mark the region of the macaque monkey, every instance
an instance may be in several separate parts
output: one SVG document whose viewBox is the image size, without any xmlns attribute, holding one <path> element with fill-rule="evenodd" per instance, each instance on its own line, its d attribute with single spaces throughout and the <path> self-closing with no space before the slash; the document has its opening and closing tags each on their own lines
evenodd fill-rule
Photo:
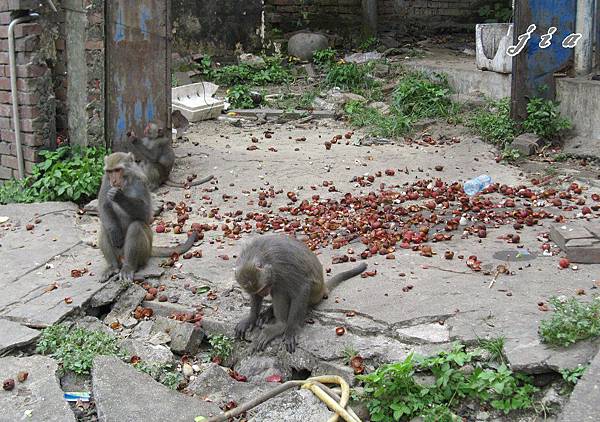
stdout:
<svg viewBox="0 0 600 422">
<path fill-rule="evenodd" d="M 189 127 L 189 122 L 187 118 L 182 114 L 180 110 L 173 110 L 171 116 L 172 127 L 176 130 L 176 138 L 180 140 L 183 136 L 183 133 L 185 133 Z"/>
<path fill-rule="evenodd" d="M 142 170 L 136 163 L 132 153 L 117 152 L 105 157 L 104 174 L 98 198 L 98 207 L 101 224 L 99 235 L 99 245 L 107 262 L 108 266 L 101 277 L 101 281 L 106 281 L 115 274 L 119 272 L 119 278 L 123 281 L 133 281 L 134 273 L 146 264 L 150 256 L 170 256 L 174 253 L 181 254 L 188 250 L 198 238 L 196 232 L 192 233 L 184 244 L 173 247 L 152 248 L 153 235 L 149 225 L 153 220 L 150 195 L 145 175 Z"/>
<path fill-rule="evenodd" d="M 141 140 L 132 131 L 127 133 L 129 143 L 128 147 L 135 157 L 147 178 L 149 188 L 153 191 L 163 184 L 172 187 L 185 188 L 202 184 L 212 180 L 214 176 L 211 175 L 197 181 L 185 183 L 176 182 L 169 180 L 169 177 L 175 162 L 175 154 L 171 145 L 171 140 L 170 136 L 165 136 L 162 128 L 159 128 L 157 124 L 152 122 L 147 124 L 144 130 L 144 136 Z"/>
<path fill-rule="evenodd" d="M 265 235 L 254 239 L 245 246 L 236 262 L 235 277 L 242 288 L 251 295 L 251 308 L 249 316 L 238 323 L 235 329 L 237 338 L 243 338 L 247 331 L 274 318 L 275 322 L 262 328 L 254 349 L 261 352 L 270 341 L 283 334 L 287 352 L 294 353 L 296 346 L 296 335 L 304 321 L 310 307 L 315 306 L 343 281 L 362 273 L 368 265 L 363 263 L 352 269 L 336 275 L 326 283 L 324 282 L 323 267 L 315 254 L 301 241 L 286 235 Z M 272 306 L 262 313 L 260 311 L 263 299 L 269 295 L 272 299 Z"/>
</svg>

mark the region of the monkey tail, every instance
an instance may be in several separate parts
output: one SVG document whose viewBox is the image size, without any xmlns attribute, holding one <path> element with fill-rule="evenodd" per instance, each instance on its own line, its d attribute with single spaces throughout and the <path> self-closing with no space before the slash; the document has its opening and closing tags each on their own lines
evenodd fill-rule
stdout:
<svg viewBox="0 0 600 422">
<path fill-rule="evenodd" d="M 214 178 L 213 174 L 203 178 L 202 179 L 191 182 L 186 183 L 178 182 L 173 181 L 169 179 L 163 183 L 166 185 L 172 187 L 181 188 L 185 188 L 189 187 L 196 186 L 206 183 L 213 179 Z"/>
<path fill-rule="evenodd" d="M 152 256 L 157 257 L 169 257 L 175 253 L 180 255 L 186 252 L 191 248 L 198 237 L 198 233 L 194 231 L 188 238 L 185 242 L 176 246 L 168 247 L 152 247 Z"/>
<path fill-rule="evenodd" d="M 342 282 L 358 275 L 367 269 L 367 264 L 363 262 L 359 265 L 349 270 L 337 274 L 330 279 L 326 283 L 327 290 L 330 292 L 333 290 Z"/>
</svg>

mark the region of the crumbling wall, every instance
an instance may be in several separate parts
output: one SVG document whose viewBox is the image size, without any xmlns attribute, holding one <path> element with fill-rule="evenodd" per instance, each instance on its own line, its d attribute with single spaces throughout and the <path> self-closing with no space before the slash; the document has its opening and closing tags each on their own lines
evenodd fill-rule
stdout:
<svg viewBox="0 0 600 422">
<path fill-rule="evenodd" d="M 273 36 L 275 32 L 287 33 L 309 28 L 316 31 L 328 32 L 339 36 L 341 40 L 359 40 L 362 32 L 362 0 L 264 0 L 265 22 L 269 35 Z"/>
<path fill-rule="evenodd" d="M 244 1 L 234 0 L 171 0 L 171 17 L 173 32 L 173 51 L 181 54 L 206 53 L 218 56 L 226 56 L 237 50 L 242 50 L 248 52 L 260 50 L 262 46 L 261 32 L 262 28 L 262 0 L 248 0 Z"/>
<path fill-rule="evenodd" d="M 503 3 L 503 0 L 379 0 L 378 8 L 379 20 L 379 30 L 394 31 L 401 33 L 405 33 L 409 31 L 419 31 L 427 33 L 440 30 L 455 31 L 474 30 L 474 24 L 483 22 L 483 18 L 479 15 L 480 8 L 487 4 L 493 7 L 497 3 Z"/>
</svg>

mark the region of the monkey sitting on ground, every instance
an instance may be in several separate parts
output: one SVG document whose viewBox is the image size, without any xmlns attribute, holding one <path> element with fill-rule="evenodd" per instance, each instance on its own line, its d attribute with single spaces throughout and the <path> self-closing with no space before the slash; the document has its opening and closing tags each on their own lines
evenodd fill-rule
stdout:
<svg viewBox="0 0 600 422">
<path fill-rule="evenodd" d="M 251 308 L 249 316 L 237 324 L 235 331 L 238 338 L 243 338 L 247 331 L 274 318 L 274 324 L 266 325 L 261 331 L 254 349 L 261 352 L 270 341 L 283 334 L 287 350 L 292 354 L 296 347 L 296 335 L 302 324 L 310 307 L 315 306 L 343 281 L 362 273 L 368 266 L 363 263 L 352 269 L 338 274 L 326 283 L 324 282 L 323 267 L 315 254 L 301 241 L 286 235 L 266 235 L 254 239 L 244 247 L 236 263 L 235 278 L 242 288 L 251 295 Z M 263 299 L 269 295 L 272 299 L 272 305 L 264 313 L 260 312 Z"/>
<path fill-rule="evenodd" d="M 144 130 L 144 137 L 140 140 L 133 131 L 127 133 L 129 143 L 128 147 L 135 157 L 147 178 L 150 190 L 156 190 L 160 185 L 164 184 L 171 187 L 184 188 L 195 186 L 205 183 L 213 179 L 213 174 L 202 179 L 193 182 L 183 183 L 171 181 L 169 177 L 175 162 L 175 154 L 172 147 L 170 137 L 164 135 L 163 129 L 159 128 L 157 124 L 149 122 Z"/>
<path fill-rule="evenodd" d="M 152 248 L 153 235 L 150 226 L 153 218 L 152 213 L 150 194 L 143 171 L 135 162 L 133 154 L 129 153 L 117 152 L 105 157 L 104 174 L 98 197 L 98 207 L 101 224 L 98 243 L 107 262 L 108 266 L 101 277 L 103 283 L 118 272 L 122 281 L 133 281 L 134 274 L 147 263 L 150 256 L 168 257 L 174 253 L 181 254 L 187 251 L 197 239 L 197 235 L 194 231 L 184 244 L 173 247 Z"/>
</svg>

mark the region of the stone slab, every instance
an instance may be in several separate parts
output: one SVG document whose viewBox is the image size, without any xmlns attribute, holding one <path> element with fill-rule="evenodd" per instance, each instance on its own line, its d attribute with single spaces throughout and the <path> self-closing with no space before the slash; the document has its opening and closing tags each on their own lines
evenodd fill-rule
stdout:
<svg viewBox="0 0 600 422">
<path fill-rule="evenodd" d="M 0 421 L 8 422 L 25 420 L 32 421 L 57 422 L 75 422 L 75 417 L 68 404 L 64 399 L 56 373 L 58 368 L 57 364 L 53 359 L 42 356 L 33 356 L 24 358 L 8 357 L 0 359 L 0 379 L 13 378 L 16 382 L 15 388 L 11 391 L 0 391 Z M 15 379 L 19 371 L 28 372 L 28 377 L 22 384 Z"/>
<path fill-rule="evenodd" d="M 210 417 L 221 412 L 217 405 L 196 398 L 190 397 L 168 388 L 157 382 L 148 375 L 140 372 L 131 366 L 114 357 L 100 356 L 94 360 L 92 375 L 93 388 L 99 422 L 134 422 L 142 420 L 146 422 L 161 422 L 165 421 L 182 422 L 194 421 L 195 417 L 200 416 Z"/>
<path fill-rule="evenodd" d="M 159 333 L 165 333 L 169 335 L 171 340 L 170 345 L 171 350 L 175 353 L 182 354 L 195 354 L 198 350 L 204 336 L 203 331 L 194 327 L 191 323 L 179 321 L 159 316 L 157 316 L 152 330 L 152 334 Z"/>
<path fill-rule="evenodd" d="M 567 245 L 566 252 L 567 256 L 572 263 L 591 264 L 596 264 L 600 263 L 600 244 L 596 244 L 595 246 L 587 247 L 580 246 L 578 247 L 573 247 L 569 246 L 573 241 L 569 241 Z M 579 239 L 574 241 L 580 241 Z"/>
<path fill-rule="evenodd" d="M 584 228 L 576 225 L 552 225 L 550 228 L 550 239 L 558 245 L 561 249 L 565 250 L 566 244 L 569 241 L 575 239 L 593 239 L 594 235 Z"/>
<path fill-rule="evenodd" d="M 3 319 L 0 319 L 0 355 L 10 351 L 33 343 L 40 335 L 39 331 L 25 327 L 15 322 Z"/>
<path fill-rule="evenodd" d="M 282 394 L 260 405 L 250 412 L 251 416 L 249 422 L 279 422 L 283 421 L 290 422 L 319 421 L 327 421 L 333 414 L 313 393 L 307 390 L 295 390 Z"/>
<path fill-rule="evenodd" d="M 142 361 L 149 362 L 170 363 L 174 360 L 174 356 L 167 346 L 150 344 L 134 339 L 129 338 L 121 341 L 119 346 L 131 356 L 136 356 L 141 357 Z"/>
<path fill-rule="evenodd" d="M 138 322 L 131 314 L 142 301 L 146 295 L 146 291 L 140 286 L 132 283 L 127 289 L 118 299 L 110 313 L 106 317 L 104 321 L 109 325 L 117 321 L 127 328 L 134 325 Z"/>
<path fill-rule="evenodd" d="M 522 155 L 529 156 L 537 153 L 539 148 L 543 145 L 543 140 L 538 136 L 534 134 L 529 133 L 525 133 L 515 138 L 511 144 L 511 147 L 518 150 Z"/>
<path fill-rule="evenodd" d="M 100 290 L 92 297 L 90 301 L 90 305 L 92 308 L 96 308 L 104 306 L 113 303 L 123 291 L 128 287 L 123 283 L 115 278 L 113 278 L 107 282 L 101 290 Z"/>
<path fill-rule="evenodd" d="M 575 387 L 566 406 L 558 419 L 559 422 L 591 422 L 600 420 L 600 407 L 598 404 L 600 401 L 600 354 L 597 354 Z"/>
</svg>

